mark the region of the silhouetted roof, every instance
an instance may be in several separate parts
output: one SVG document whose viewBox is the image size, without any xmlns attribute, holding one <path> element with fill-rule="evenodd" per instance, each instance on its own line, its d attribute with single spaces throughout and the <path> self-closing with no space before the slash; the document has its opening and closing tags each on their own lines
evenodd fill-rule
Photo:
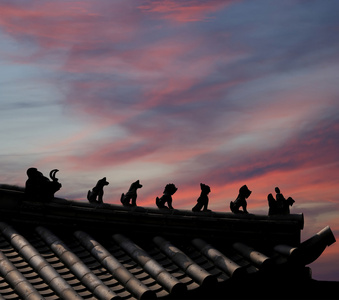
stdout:
<svg viewBox="0 0 339 300">
<path fill-rule="evenodd" d="M 256 283 L 269 280 L 272 276 L 280 280 L 285 276 L 287 281 L 310 279 L 310 274 L 305 266 L 317 259 L 327 246 L 331 245 L 335 240 L 330 228 L 326 227 L 305 242 L 300 243 L 300 232 L 303 227 L 303 215 L 276 216 L 236 215 L 229 213 L 195 213 L 188 211 L 162 211 L 151 208 L 127 208 L 115 205 L 94 206 L 90 204 L 59 199 L 45 204 L 24 201 L 22 193 L 0 190 L 0 299 L 106 299 L 187 298 L 217 298 L 221 295 L 237 295 L 237 288 L 244 288 L 243 284 Z"/>
</svg>

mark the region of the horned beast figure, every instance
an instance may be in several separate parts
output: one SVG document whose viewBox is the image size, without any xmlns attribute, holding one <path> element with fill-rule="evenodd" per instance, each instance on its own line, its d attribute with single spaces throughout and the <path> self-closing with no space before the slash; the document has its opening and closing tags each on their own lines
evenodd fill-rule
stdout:
<svg viewBox="0 0 339 300">
<path fill-rule="evenodd" d="M 125 195 L 124 192 L 121 196 L 121 203 L 125 206 L 136 206 L 137 192 L 138 189 L 143 187 L 138 179 L 137 181 L 133 182 L 130 187 L 127 193 Z"/>
<path fill-rule="evenodd" d="M 172 195 L 176 192 L 178 188 L 172 183 L 171 184 L 167 184 L 164 190 L 163 195 L 161 198 L 156 197 L 156 205 L 161 209 L 174 209 L 172 205 Z M 167 203 L 168 206 L 164 205 Z"/>
<path fill-rule="evenodd" d="M 110 183 L 108 182 L 107 181 L 105 176 L 104 178 L 103 178 L 99 180 L 98 181 L 95 187 L 91 190 L 89 190 L 87 194 L 87 198 L 90 203 L 94 203 L 101 204 L 103 203 L 103 198 L 104 192 L 103 190 L 104 186 L 108 185 Z"/>
<path fill-rule="evenodd" d="M 25 185 L 25 193 L 27 200 L 34 201 L 43 202 L 47 202 L 53 200 L 55 192 L 59 190 L 63 186 L 58 182 L 58 178 L 56 178 L 56 174 L 59 170 L 55 169 L 51 170 L 49 175 L 51 180 L 44 176 L 41 172 L 37 170 L 37 168 L 32 167 L 27 170 L 26 174 L 27 174 L 28 178 Z"/>
</svg>

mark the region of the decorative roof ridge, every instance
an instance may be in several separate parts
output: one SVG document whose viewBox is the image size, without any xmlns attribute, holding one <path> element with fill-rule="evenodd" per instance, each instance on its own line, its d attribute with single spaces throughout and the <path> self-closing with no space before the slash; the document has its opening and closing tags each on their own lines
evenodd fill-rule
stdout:
<svg viewBox="0 0 339 300">
<path fill-rule="evenodd" d="M 140 206 L 128 207 L 116 204 L 111 204 L 107 203 L 101 204 L 95 204 L 73 200 L 71 200 L 60 198 L 55 198 L 51 201 L 42 203 L 38 202 L 25 201 L 23 192 L 3 189 L 0 188 L 0 194 L 1 200 L 0 205 L 0 209 L 5 209 L 16 208 L 21 205 L 28 209 L 42 208 L 56 208 L 80 210 L 83 209 L 88 209 L 92 210 L 94 214 L 119 212 L 123 213 L 134 214 L 163 215 L 167 217 L 175 216 L 176 217 L 194 217 L 203 219 L 208 218 L 222 218 L 228 219 L 260 221 L 260 220 L 273 221 L 289 221 L 296 222 L 300 225 L 300 229 L 303 229 L 304 221 L 303 213 L 283 215 L 272 215 L 254 214 L 250 213 L 246 214 L 235 214 L 231 212 L 205 211 L 194 212 L 194 211 L 182 209 L 162 209 L 151 207 L 144 207 Z"/>
<path fill-rule="evenodd" d="M 303 214 L 276 215 L 238 214 L 227 212 L 195 212 L 187 210 L 172 209 L 174 210 L 134 206 L 136 207 L 129 207 L 113 204 L 92 204 L 58 198 L 43 203 L 25 200 L 23 193 L 0 189 L 0 215 L 3 220 L 17 223 L 65 228 L 83 228 L 90 231 L 97 230 L 101 232 L 110 232 L 118 230 L 122 233 L 144 236 L 152 232 L 158 236 L 165 232 L 169 235 L 182 236 L 199 236 L 203 238 L 212 237 L 222 239 L 226 236 L 234 242 L 241 241 L 259 243 L 267 240 L 279 244 L 285 243 L 292 246 L 300 245 L 300 232 L 305 224 Z"/>
</svg>

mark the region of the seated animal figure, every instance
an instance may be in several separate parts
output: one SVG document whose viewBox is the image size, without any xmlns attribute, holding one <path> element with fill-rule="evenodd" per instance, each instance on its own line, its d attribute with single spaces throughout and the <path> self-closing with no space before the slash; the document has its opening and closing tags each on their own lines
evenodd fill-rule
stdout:
<svg viewBox="0 0 339 300">
<path fill-rule="evenodd" d="M 41 172 L 37 170 L 37 168 L 32 167 L 27 170 L 27 174 L 28 178 L 25 184 L 25 195 L 27 200 L 32 201 L 43 202 L 47 202 L 53 200 L 55 192 L 59 190 L 63 186 L 58 182 L 58 178 L 56 178 L 57 169 L 53 169 L 49 174 L 52 181 L 45 177 Z"/>
<path fill-rule="evenodd" d="M 251 195 L 252 191 L 250 191 L 246 185 L 244 185 L 239 189 L 239 193 L 235 201 L 233 202 L 232 200 L 230 203 L 230 208 L 233 213 L 238 214 L 248 214 L 247 207 L 247 203 L 246 199 Z M 242 206 L 243 210 L 238 209 Z"/>
<path fill-rule="evenodd" d="M 102 204 L 103 202 L 103 198 L 104 192 L 103 190 L 104 186 L 108 185 L 110 183 L 108 182 L 107 181 L 105 176 L 104 178 L 103 178 L 99 180 L 98 181 L 96 185 L 93 189 L 88 191 L 87 196 L 88 201 L 91 203 Z"/>
<path fill-rule="evenodd" d="M 127 193 L 125 195 L 124 192 L 121 196 L 121 203 L 125 206 L 136 206 L 137 193 L 137 189 L 142 188 L 142 186 L 139 181 L 138 179 L 137 181 L 133 182 L 130 187 Z"/>
<path fill-rule="evenodd" d="M 275 188 L 276 194 L 276 198 L 275 200 L 272 194 L 269 194 L 268 197 L 269 210 L 268 214 L 271 215 L 285 215 L 290 214 L 290 209 L 289 207 L 293 205 L 295 201 L 290 197 L 286 199 L 285 198 L 281 193 L 279 188 L 277 187 Z"/>
<path fill-rule="evenodd" d="M 197 212 L 202 210 L 203 208 L 203 211 L 211 211 L 208 209 L 208 205 L 209 201 L 208 195 L 210 192 L 211 191 L 209 186 L 202 183 L 200 183 L 201 191 L 200 197 L 197 199 L 197 203 L 192 209 L 193 212 Z"/>
<path fill-rule="evenodd" d="M 161 209 L 174 209 L 172 205 L 172 195 L 177 191 L 177 187 L 172 183 L 171 184 L 167 184 L 164 190 L 163 195 L 161 198 L 156 197 L 156 205 Z M 164 205 L 167 203 L 168 206 Z"/>
</svg>

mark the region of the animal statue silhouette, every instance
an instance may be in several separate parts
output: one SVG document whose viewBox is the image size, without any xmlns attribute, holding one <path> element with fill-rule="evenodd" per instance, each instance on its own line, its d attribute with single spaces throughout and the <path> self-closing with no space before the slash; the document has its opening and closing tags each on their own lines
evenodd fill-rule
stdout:
<svg viewBox="0 0 339 300">
<path fill-rule="evenodd" d="M 252 191 L 250 191 L 246 185 L 244 185 L 239 189 L 239 193 L 235 201 L 233 202 L 232 200 L 230 203 L 230 208 L 233 213 L 238 214 L 248 214 L 247 207 L 247 203 L 246 199 L 251 195 Z M 243 210 L 238 209 L 240 208 L 241 206 Z"/>
<path fill-rule="evenodd" d="M 197 203 L 192 209 L 193 212 L 197 212 L 202 210 L 203 208 L 203 211 L 211 211 L 208 209 L 208 205 L 209 201 L 208 195 L 210 192 L 211 191 L 209 186 L 202 183 L 200 183 L 201 191 L 200 197 L 197 199 Z"/>
<path fill-rule="evenodd" d="M 28 201 L 46 202 L 54 199 L 54 195 L 56 191 L 61 190 L 59 189 L 63 186 L 58 182 L 58 178 L 56 178 L 56 174 L 59 170 L 55 169 L 51 170 L 49 175 L 50 175 L 51 180 L 44 176 L 41 172 L 36 169 L 38 168 L 30 167 L 26 172 L 28 178 L 25 184 L 25 196 Z"/>
<path fill-rule="evenodd" d="M 171 184 L 167 184 L 164 190 L 163 195 L 161 198 L 156 197 L 156 205 L 161 209 L 174 209 L 172 205 L 172 195 L 176 192 L 178 188 L 172 183 Z M 165 205 L 167 202 L 167 206 Z"/>
<path fill-rule="evenodd" d="M 286 200 L 285 198 L 278 187 L 275 188 L 276 195 L 276 199 L 274 199 L 273 195 L 269 194 L 267 198 L 269 206 L 269 210 L 268 214 L 271 215 L 285 215 L 290 214 L 290 207 L 291 205 L 292 207 L 295 202 L 293 198 L 289 196 Z"/>
<path fill-rule="evenodd" d="M 127 193 L 125 195 L 124 192 L 121 196 L 121 203 L 125 206 L 136 206 L 137 192 L 138 189 L 143 187 L 138 179 L 137 181 L 133 182 L 130 187 Z"/>
<path fill-rule="evenodd" d="M 88 201 L 91 203 L 102 204 L 103 202 L 103 198 L 104 192 L 103 190 L 104 186 L 108 185 L 110 183 L 108 182 L 107 181 L 105 176 L 104 178 L 103 178 L 99 180 L 98 181 L 96 185 L 93 189 L 88 191 L 87 196 Z"/>
</svg>

